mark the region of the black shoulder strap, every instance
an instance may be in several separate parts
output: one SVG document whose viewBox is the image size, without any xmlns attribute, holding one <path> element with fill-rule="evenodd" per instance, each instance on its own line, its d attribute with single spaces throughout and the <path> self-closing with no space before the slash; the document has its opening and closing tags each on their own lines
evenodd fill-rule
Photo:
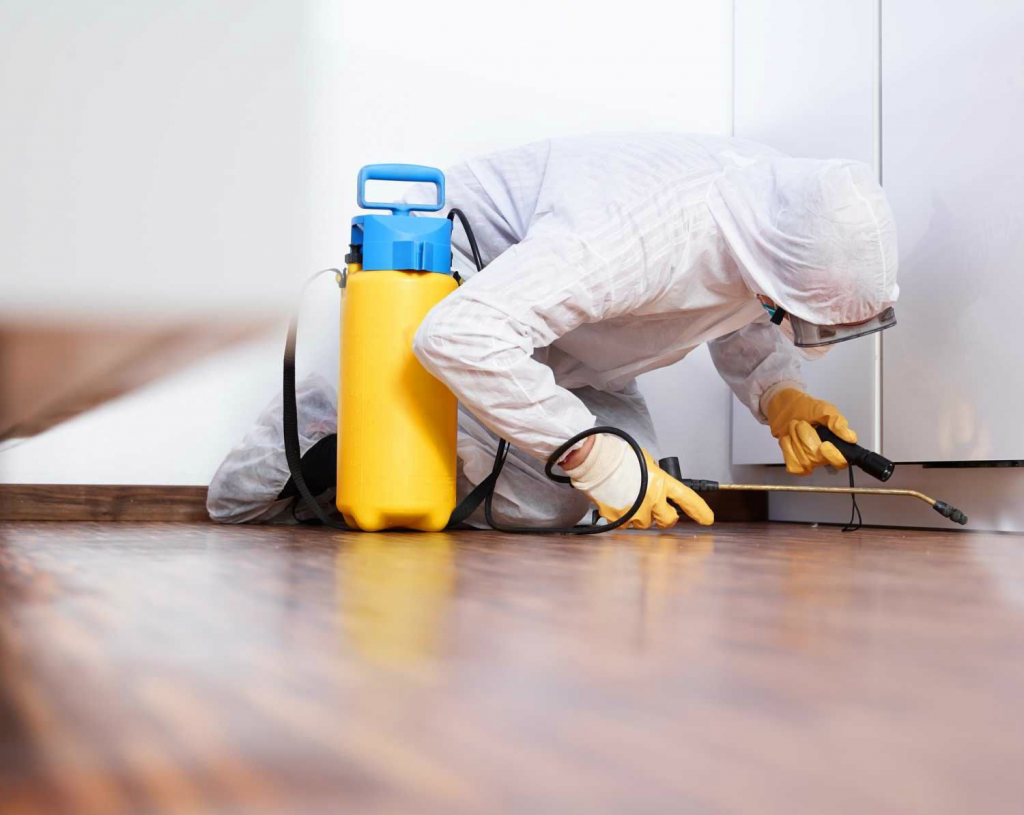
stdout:
<svg viewBox="0 0 1024 815">
<path fill-rule="evenodd" d="M 336 529 L 349 530 L 348 526 L 332 518 L 325 510 L 320 507 L 306 482 L 301 465 L 301 455 L 298 432 L 295 373 L 295 350 L 299 313 L 297 308 L 288 329 L 283 366 L 283 432 L 285 453 L 292 482 L 309 510 L 325 525 Z M 330 271 L 341 273 L 334 269 L 328 269 L 313 276 L 309 282 L 320 274 Z"/>
<path fill-rule="evenodd" d="M 499 474 L 492 472 L 471 491 L 455 508 L 452 512 L 446 527 L 448 529 L 455 527 L 465 522 L 469 517 L 484 501 L 494 489 Z"/>
<path fill-rule="evenodd" d="M 337 464 L 337 435 L 333 433 L 322 438 L 307 449 L 301 458 L 301 464 L 303 476 L 313 495 L 321 495 L 328 490 L 336 487 Z M 299 497 L 293 478 L 289 478 L 277 497 L 279 499 Z"/>
</svg>

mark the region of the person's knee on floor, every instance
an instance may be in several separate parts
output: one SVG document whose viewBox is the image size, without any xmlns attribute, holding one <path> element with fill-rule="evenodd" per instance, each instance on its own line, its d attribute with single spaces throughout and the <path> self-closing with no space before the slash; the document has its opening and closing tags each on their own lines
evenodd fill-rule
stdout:
<svg viewBox="0 0 1024 815">
<path fill-rule="evenodd" d="M 221 523 L 266 522 L 289 512 L 294 496 L 282 495 L 290 478 L 283 442 L 283 397 L 279 393 L 260 413 L 254 425 L 229 453 L 212 478 L 207 495 L 207 510 L 212 520 Z M 322 376 L 313 372 L 298 383 L 296 390 L 299 444 L 303 457 L 313 448 L 337 432 L 337 399 L 334 387 Z M 325 506 L 333 505 L 333 489 L 328 490 L 325 483 L 323 495 L 318 493 L 318 502 Z"/>
<path fill-rule="evenodd" d="M 514 500 L 501 492 L 500 486 L 492 498 L 492 516 L 497 525 L 503 527 L 535 527 L 568 528 L 588 519 L 592 504 L 585 494 L 553 483 L 546 489 L 533 491 L 527 500 Z M 484 511 L 482 506 L 471 518 L 475 525 L 486 527 Z"/>
</svg>

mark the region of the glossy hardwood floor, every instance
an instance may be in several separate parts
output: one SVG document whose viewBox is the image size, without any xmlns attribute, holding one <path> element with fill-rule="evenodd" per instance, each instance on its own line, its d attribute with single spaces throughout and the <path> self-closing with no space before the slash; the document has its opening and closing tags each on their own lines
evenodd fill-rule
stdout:
<svg viewBox="0 0 1024 815">
<path fill-rule="evenodd" d="M 478 533 L 349 535 L 309 528 L 218 528 L 206 524 L 0 524 L 0 812 L 45 812 L 532 813 L 1016 813 L 1024 811 L 1024 537 L 870 530 L 842 535 L 837 529 L 765 524 L 580 538 L 530 538 Z"/>
</svg>

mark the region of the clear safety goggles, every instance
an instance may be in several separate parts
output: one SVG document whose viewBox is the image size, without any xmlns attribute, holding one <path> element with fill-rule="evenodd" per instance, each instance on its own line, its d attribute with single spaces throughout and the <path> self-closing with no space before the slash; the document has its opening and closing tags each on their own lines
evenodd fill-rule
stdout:
<svg viewBox="0 0 1024 815">
<path fill-rule="evenodd" d="M 897 324 L 894 308 L 890 307 L 865 322 L 853 325 L 817 325 L 803 320 L 778 308 L 771 308 L 765 304 L 765 308 L 772 316 L 772 322 L 779 325 L 782 316 L 789 316 L 795 346 L 805 348 L 831 345 L 883 331 Z"/>
</svg>

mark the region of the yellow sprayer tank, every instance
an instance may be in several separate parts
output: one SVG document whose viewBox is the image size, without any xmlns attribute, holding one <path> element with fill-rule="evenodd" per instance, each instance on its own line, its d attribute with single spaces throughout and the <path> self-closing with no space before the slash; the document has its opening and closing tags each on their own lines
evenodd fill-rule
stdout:
<svg viewBox="0 0 1024 815">
<path fill-rule="evenodd" d="M 342 300 L 338 433 L 337 507 L 349 525 L 368 531 L 396 528 L 436 531 L 444 528 L 455 504 L 457 401 L 449 390 L 423 368 L 412 352 L 412 340 L 427 311 L 458 286 L 451 272 L 451 222 L 447 219 L 409 215 L 411 209 L 437 211 L 444 206 L 444 176 L 438 169 L 413 165 L 371 165 L 360 170 L 358 201 L 364 209 L 392 209 L 393 215 L 360 215 L 353 219 L 351 249 Z M 365 201 L 365 182 L 372 179 L 431 182 L 438 188 L 436 204 L 379 204 Z"/>
</svg>

